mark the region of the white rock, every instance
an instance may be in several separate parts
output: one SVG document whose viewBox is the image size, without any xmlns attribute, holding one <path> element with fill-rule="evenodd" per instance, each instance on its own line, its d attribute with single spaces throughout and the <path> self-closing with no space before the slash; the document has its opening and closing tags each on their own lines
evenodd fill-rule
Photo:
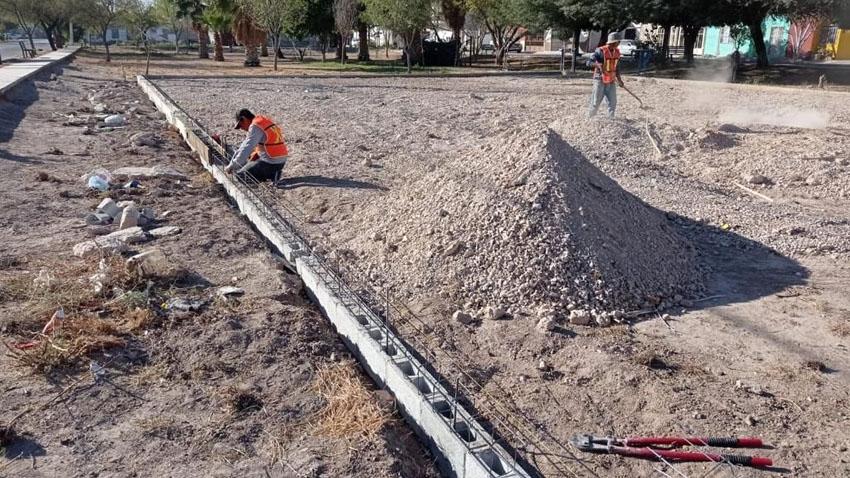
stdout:
<svg viewBox="0 0 850 478">
<path fill-rule="evenodd" d="M 119 225 L 119 229 L 122 230 L 137 227 L 139 223 L 140 214 L 137 208 L 133 205 L 129 205 L 123 209 Z"/>
<path fill-rule="evenodd" d="M 474 320 L 473 316 L 460 310 L 458 310 L 452 315 L 452 319 L 465 325 L 471 324 Z"/>
<path fill-rule="evenodd" d="M 144 231 L 139 227 L 131 227 L 131 228 L 119 230 L 101 238 L 99 238 L 107 241 L 112 240 L 117 240 L 126 244 L 133 244 L 147 241 L 148 238 Z"/>
<path fill-rule="evenodd" d="M 232 295 L 244 295 L 245 291 L 240 288 L 232 286 L 223 286 L 218 289 L 216 295 L 224 297 Z"/>
<path fill-rule="evenodd" d="M 126 119 L 121 115 L 109 115 L 104 120 L 105 125 L 111 127 L 115 127 L 124 125 L 126 123 Z"/>
<path fill-rule="evenodd" d="M 768 178 L 762 175 L 756 174 L 744 174 L 743 177 L 744 181 L 751 184 L 765 184 L 768 182 Z"/>
<path fill-rule="evenodd" d="M 160 249 L 153 249 L 133 256 L 127 260 L 127 265 L 129 270 L 141 278 L 162 277 L 170 277 L 174 275 L 179 271 L 179 267 L 172 264 Z"/>
<path fill-rule="evenodd" d="M 498 320 L 504 317 L 506 314 L 504 310 L 500 308 L 496 307 L 489 306 L 484 309 L 484 315 L 487 319 L 492 320 Z"/>
<path fill-rule="evenodd" d="M 118 217 L 121 213 L 121 208 L 118 207 L 114 200 L 110 198 L 106 198 L 101 201 L 97 208 L 97 211 L 108 215 L 114 219 Z"/>
<path fill-rule="evenodd" d="M 159 238 L 176 235 L 182 233 L 182 228 L 175 226 L 164 226 L 147 231 L 151 236 L 155 238 Z"/>
<path fill-rule="evenodd" d="M 460 251 L 461 245 L 462 244 L 458 241 L 453 243 L 445 250 L 443 254 L 447 257 L 452 256 L 456 254 Z"/>
<path fill-rule="evenodd" d="M 612 314 L 604 313 L 600 313 L 602 314 L 597 315 L 595 320 L 598 325 L 603 326 L 610 326 L 612 322 Z"/>
<path fill-rule="evenodd" d="M 555 329 L 556 323 L 555 319 L 551 316 L 547 316 L 540 319 L 536 326 L 538 330 L 545 331 L 551 331 Z"/>
<path fill-rule="evenodd" d="M 592 316 L 588 311 L 581 309 L 575 309 L 570 312 L 569 320 L 571 324 L 578 325 L 590 325 L 592 320 Z"/>
<path fill-rule="evenodd" d="M 810 186 L 816 186 L 821 185 L 823 184 L 823 180 L 820 176 L 814 175 L 812 175 L 805 179 L 806 184 Z"/>
<path fill-rule="evenodd" d="M 545 360 L 541 359 L 538 363 L 537 367 L 539 371 L 544 371 L 548 370 L 549 367 Z"/>
<path fill-rule="evenodd" d="M 74 256 L 84 258 L 101 254 L 123 253 L 128 249 L 125 243 L 113 238 L 107 239 L 110 236 L 104 236 L 95 239 L 76 244 L 73 248 L 73 252 Z"/>
</svg>

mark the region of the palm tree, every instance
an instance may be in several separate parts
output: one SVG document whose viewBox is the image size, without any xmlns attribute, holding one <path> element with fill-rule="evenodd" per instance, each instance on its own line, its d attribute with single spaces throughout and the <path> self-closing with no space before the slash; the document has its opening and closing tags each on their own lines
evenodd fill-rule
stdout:
<svg viewBox="0 0 850 478">
<path fill-rule="evenodd" d="M 246 58 L 244 64 L 247 67 L 254 67 L 260 65 L 259 52 L 259 47 L 266 42 L 266 31 L 255 24 L 253 20 L 243 8 L 239 8 L 235 16 L 232 29 L 232 32 L 236 40 L 244 45 Z"/>
<path fill-rule="evenodd" d="M 214 61 L 224 61 L 223 50 L 223 34 L 232 27 L 234 18 L 234 13 L 225 2 L 216 2 L 205 9 L 202 19 L 203 23 L 213 31 L 214 39 Z"/>
</svg>

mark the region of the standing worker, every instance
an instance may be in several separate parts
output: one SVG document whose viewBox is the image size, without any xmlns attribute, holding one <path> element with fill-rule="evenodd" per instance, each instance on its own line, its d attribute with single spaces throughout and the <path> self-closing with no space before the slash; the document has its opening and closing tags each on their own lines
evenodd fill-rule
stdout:
<svg viewBox="0 0 850 478">
<path fill-rule="evenodd" d="M 608 117 L 613 118 L 615 114 L 617 104 L 616 85 L 624 86 L 620 73 L 619 63 L 620 57 L 620 52 L 618 48 L 620 40 L 620 33 L 614 32 L 608 35 L 606 46 L 598 47 L 588 62 L 588 66 L 594 66 L 593 86 L 588 117 L 594 117 L 602 101 L 603 97 L 607 99 Z"/>
<path fill-rule="evenodd" d="M 242 142 L 225 171 L 229 173 L 234 172 L 241 174 L 248 173 L 258 181 L 270 180 L 276 183 L 287 161 L 288 151 L 281 128 L 268 117 L 261 115 L 255 115 L 247 109 L 241 109 L 237 114 L 237 122 L 235 128 L 243 130 L 247 132 L 246 138 Z"/>
</svg>

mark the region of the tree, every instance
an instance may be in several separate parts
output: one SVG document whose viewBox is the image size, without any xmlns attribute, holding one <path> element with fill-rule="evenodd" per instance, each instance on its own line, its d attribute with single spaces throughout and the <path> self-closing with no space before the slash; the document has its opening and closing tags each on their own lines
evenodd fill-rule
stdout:
<svg viewBox="0 0 850 478">
<path fill-rule="evenodd" d="M 174 33 L 175 37 L 175 52 L 179 54 L 179 44 L 181 39 L 186 35 L 189 25 L 186 17 L 180 14 L 176 4 L 171 0 L 155 0 L 153 5 L 154 13 L 158 23 L 167 24 Z"/>
<path fill-rule="evenodd" d="M 72 14 L 73 10 L 73 2 L 66 0 L 30 0 L 29 7 L 34 18 L 44 31 L 49 44 L 53 52 L 64 45 L 64 40 L 61 34 L 61 27 L 66 25 Z"/>
<path fill-rule="evenodd" d="M 351 36 L 352 31 L 357 22 L 359 14 L 359 4 L 358 0 L 334 0 L 333 7 L 335 24 L 339 35 L 341 51 L 341 63 L 345 64 L 346 57 L 345 50 L 347 44 Z"/>
<path fill-rule="evenodd" d="M 214 43 L 214 61 L 224 62 L 223 45 L 223 37 L 225 33 L 232 29 L 236 11 L 235 5 L 230 0 L 217 0 L 212 2 L 205 8 L 200 20 L 207 28 L 212 30 Z"/>
<path fill-rule="evenodd" d="M 310 20 L 311 10 L 310 12 L 311 2 L 308 0 L 287 0 L 288 7 L 286 10 L 283 25 L 283 32 L 290 40 L 299 57 L 299 61 L 303 61 L 307 49 L 298 48 L 295 42 L 301 41 L 310 34 Z"/>
<path fill-rule="evenodd" d="M 127 26 L 138 35 L 143 42 L 146 55 L 146 62 L 145 75 L 149 73 L 150 56 L 151 54 L 150 43 L 147 31 L 157 25 L 157 19 L 154 13 L 153 4 L 147 2 L 143 0 L 128 0 L 128 2 L 122 16 Z"/>
<path fill-rule="evenodd" d="M 245 60 L 244 65 L 247 67 L 255 67 L 260 65 L 259 54 L 259 47 L 266 41 L 267 35 L 265 29 L 258 25 L 244 6 L 241 6 L 237 11 L 234 20 L 232 31 L 235 39 L 244 45 L 245 49 Z"/>
<path fill-rule="evenodd" d="M 209 55 L 208 51 L 209 35 L 208 26 L 202 21 L 204 12 L 207 5 L 200 0 L 172 0 L 177 7 L 178 13 L 182 17 L 190 18 L 192 29 L 198 34 L 199 44 L 198 57 L 201 59 L 208 59 Z"/>
<path fill-rule="evenodd" d="M 289 0 L 242 0 L 242 6 L 247 10 L 257 26 L 264 28 L 273 41 L 274 61 L 274 70 L 278 70 L 278 57 L 277 53 L 280 43 L 280 39 L 285 25 L 288 19 L 287 14 L 289 7 Z"/>
<path fill-rule="evenodd" d="M 359 47 L 358 50 L 358 61 L 370 61 L 369 48 L 369 24 L 365 20 L 365 16 L 363 13 L 365 7 L 362 3 L 358 5 L 359 9 L 358 18 L 356 25 L 358 30 Z"/>
<path fill-rule="evenodd" d="M 430 0 L 365 0 L 367 20 L 371 23 L 377 25 L 401 35 L 404 43 L 403 47 L 407 62 L 407 73 L 412 72 L 412 58 L 417 39 L 421 37 L 421 32 L 429 22 L 430 6 Z"/>
<path fill-rule="evenodd" d="M 111 62 L 111 56 L 107 39 L 107 32 L 116 19 L 125 12 L 128 6 L 129 0 L 81 0 L 78 12 L 84 24 L 91 28 L 95 29 L 100 35 L 106 51 L 106 62 Z"/>
<path fill-rule="evenodd" d="M 459 66 L 461 57 L 462 32 L 465 24 L 467 12 L 467 8 L 465 0 L 441 0 L 440 5 L 443 16 L 447 24 L 452 30 L 452 38 L 456 45 L 455 66 Z"/>
<path fill-rule="evenodd" d="M 503 65 L 506 55 L 510 48 L 521 39 L 525 32 L 524 25 L 528 24 L 532 14 L 529 8 L 530 1 L 522 0 L 468 0 L 471 13 L 483 22 L 491 36 L 496 52 L 496 65 Z"/>
<path fill-rule="evenodd" d="M 35 50 L 33 37 L 34 31 L 37 26 L 38 20 L 37 16 L 34 11 L 32 3 L 28 0 L 0 0 L 0 11 L 5 13 L 17 23 L 27 37 L 29 41 L 31 49 Z"/>
</svg>

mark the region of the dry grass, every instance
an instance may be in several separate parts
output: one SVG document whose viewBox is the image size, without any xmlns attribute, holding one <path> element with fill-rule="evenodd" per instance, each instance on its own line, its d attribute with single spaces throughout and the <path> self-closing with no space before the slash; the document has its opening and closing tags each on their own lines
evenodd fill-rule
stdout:
<svg viewBox="0 0 850 478">
<path fill-rule="evenodd" d="M 829 326 L 829 330 L 835 335 L 842 338 L 850 337 L 850 311 L 843 311 L 840 317 L 831 322 Z"/>
<path fill-rule="evenodd" d="M 81 359 L 92 353 L 123 345 L 125 335 L 150 325 L 156 316 L 149 306 L 151 287 L 145 287 L 131 275 L 123 258 L 111 255 L 100 259 L 45 265 L 40 265 L 38 273 L 24 272 L 0 278 L 2 286 L 2 300 L 20 302 L 19 315 L 6 322 L 7 329 L 16 335 L 19 343 L 30 343 L 29 348 L 11 346 L 4 340 L 10 355 L 19 365 L 40 373 L 47 373 L 78 364 Z M 106 292 L 96 293 L 89 278 L 108 267 L 110 279 Z M 57 310 L 63 310 L 65 318 L 56 322 L 53 330 L 41 331 Z M 107 297 L 112 294 L 112 286 L 127 291 L 113 300 Z"/>
<path fill-rule="evenodd" d="M 222 409 L 226 412 L 234 415 L 259 411 L 263 409 L 263 400 L 247 388 L 233 386 L 229 386 L 219 390 L 215 394 L 222 405 Z"/>
<path fill-rule="evenodd" d="M 317 423 L 315 434 L 339 438 L 359 438 L 374 439 L 388 422 L 392 419 L 392 413 L 381 408 L 357 371 L 353 362 L 343 362 L 326 366 L 318 370 L 313 390 L 325 400 L 326 406 L 315 417 Z"/>
</svg>

